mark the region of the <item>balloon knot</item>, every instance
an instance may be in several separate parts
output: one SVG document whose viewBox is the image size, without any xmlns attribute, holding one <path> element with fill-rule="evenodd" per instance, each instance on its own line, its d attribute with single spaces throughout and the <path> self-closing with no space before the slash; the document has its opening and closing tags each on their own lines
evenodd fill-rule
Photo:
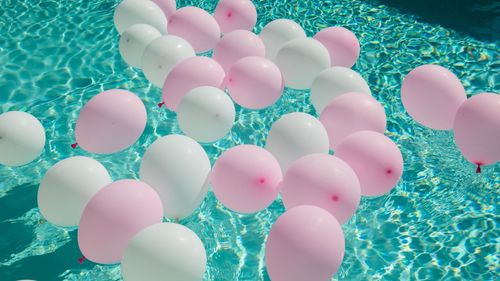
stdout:
<svg viewBox="0 0 500 281">
<path fill-rule="evenodd" d="M 159 104 L 158 102 L 158 107 L 160 108 L 164 105 L 166 104 L 164 102 L 160 102 Z"/>
<path fill-rule="evenodd" d="M 475 163 L 477 164 L 476 173 L 481 173 L 481 165 L 483 164 L 479 163 Z"/>
<path fill-rule="evenodd" d="M 83 256 L 78 259 L 79 264 L 83 264 L 84 260 L 86 260 L 86 257 L 82 255 Z"/>
<path fill-rule="evenodd" d="M 340 198 L 336 195 L 334 195 L 331 197 L 332 201 L 337 202 L 339 199 Z"/>
<path fill-rule="evenodd" d="M 76 142 L 72 144 L 71 145 L 71 146 L 74 150 L 78 145 L 78 143 Z"/>
<path fill-rule="evenodd" d="M 392 169 L 387 169 L 386 172 L 388 174 L 392 174 Z"/>
<path fill-rule="evenodd" d="M 232 17 L 232 13 L 230 10 L 227 14 L 227 16 L 228 18 Z"/>
<path fill-rule="evenodd" d="M 266 181 L 266 179 L 264 178 L 260 178 L 259 181 L 260 184 L 264 184 Z"/>
</svg>

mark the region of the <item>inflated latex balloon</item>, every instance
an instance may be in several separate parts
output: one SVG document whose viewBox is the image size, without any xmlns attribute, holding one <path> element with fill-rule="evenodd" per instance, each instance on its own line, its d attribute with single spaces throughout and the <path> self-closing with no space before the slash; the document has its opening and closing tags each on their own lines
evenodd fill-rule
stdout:
<svg viewBox="0 0 500 281">
<path fill-rule="evenodd" d="M 85 206 L 95 194 L 105 186 L 111 183 L 111 179 L 107 171 L 102 164 L 92 158 L 80 156 L 75 156 L 63 160 L 57 163 L 49 169 L 40 183 L 37 200 L 38 200 L 38 206 L 43 217 L 50 223 L 65 227 L 77 226 Z"/>
<path fill-rule="evenodd" d="M 229 149 L 222 154 L 216 161 L 212 172 L 210 178 L 214 193 L 218 200 L 226 207 L 234 211 L 242 213 L 251 213 L 260 211 L 268 207 L 275 199 L 279 192 L 279 184 L 282 179 L 282 173 L 279 164 L 272 154 L 260 147 L 253 145 L 240 145 Z"/>
<path fill-rule="evenodd" d="M 125 0 L 116 7 L 114 14 L 114 23 L 118 33 L 122 33 L 129 27 L 135 24 L 145 24 L 153 26 L 156 29 L 163 34 L 165 34 L 167 30 L 167 19 L 160 7 L 152 1 Z"/>
<path fill-rule="evenodd" d="M 285 44 L 294 39 L 299 38 L 306 38 L 305 32 L 300 25 L 293 21 L 288 19 L 277 19 L 269 23 L 264 27 L 259 35 L 263 42 L 266 48 L 266 57 L 269 59 L 274 61 L 278 52 Z"/>
<path fill-rule="evenodd" d="M 401 91 L 401 99 L 404 106 L 409 115 L 416 121 L 429 128 L 441 130 L 448 130 L 452 129 L 455 115 L 459 107 L 467 99 L 465 91 L 459 79 L 451 72 L 446 68 L 436 65 L 424 65 L 416 68 L 409 73 L 403 80 Z"/>
<path fill-rule="evenodd" d="M 331 66 L 335 66 L 352 67 L 356 62 L 360 53 L 360 45 L 358 40 L 356 36 L 349 30 L 343 27 L 328 27 L 330 28 L 325 28 L 315 34 L 313 38 L 320 42 L 328 49 L 331 61 Z"/>
<path fill-rule="evenodd" d="M 75 134 L 77 144 L 87 151 L 100 154 L 108 154 L 117 152 L 126 149 L 136 142 L 143 132 L 145 128 L 147 120 L 147 115 L 145 107 L 141 99 L 134 94 L 128 91 L 119 89 L 113 89 L 101 93 L 95 96 L 88 102 L 84 106 L 80 112 L 76 123 Z"/>
<path fill-rule="evenodd" d="M 11 111 L 0 114 L 0 164 L 10 166 L 19 166 L 27 164 L 36 159 L 41 153 L 45 145 L 46 138 L 45 134 L 45 130 L 39 120 L 29 113 L 17 111 Z"/>
<path fill-rule="evenodd" d="M 194 140 L 188 137 L 180 135 L 169 135 L 158 139 L 147 149 L 143 157 L 140 168 L 140 179 L 155 189 L 160 196 L 164 207 L 164 216 L 169 218 L 180 219 L 189 215 L 200 205 L 208 190 L 208 177 L 211 168 L 209 159 L 203 148 Z"/>
<path fill-rule="evenodd" d="M 214 60 L 210 58 L 201 56 L 196 56 L 184 60 L 176 65 L 168 75 L 163 86 L 162 103 L 159 104 L 160 106 L 164 104 L 170 109 L 175 111 L 183 96 L 192 89 L 203 86 L 210 86 L 219 88 L 223 88 L 225 73 L 222 67 Z"/>
<path fill-rule="evenodd" d="M 284 88 L 283 78 L 280 69 L 271 61 L 263 57 L 252 56 L 243 58 L 236 62 L 230 69 L 226 78 L 226 86 L 230 95 L 236 103 L 243 107 L 251 109 L 261 109 L 272 105 L 280 98 Z"/>
<path fill-rule="evenodd" d="M 352 92 L 357 92 L 372 95 L 368 85 L 361 75 L 349 68 L 343 67 L 331 67 L 321 72 L 315 79 L 312 85 L 310 97 L 312 103 L 318 113 L 321 113 L 326 106 L 332 101 L 332 99 L 345 93 Z"/>
<path fill-rule="evenodd" d="M 78 244 L 81 251 L 85 258 L 96 263 L 111 264 L 120 262 L 124 253 L 125 249 L 132 238 L 143 229 L 154 224 L 161 223 L 163 218 L 162 203 L 157 193 L 151 187 L 144 183 L 136 180 L 121 180 L 112 183 L 106 186 L 96 193 L 86 205 L 79 223 L 78 234 Z"/>
<path fill-rule="evenodd" d="M 154 2 L 161 8 L 163 12 L 167 19 L 176 11 L 176 0 L 151 0 Z"/>
<path fill-rule="evenodd" d="M 120 38 L 119 45 L 119 50 L 122 57 L 128 64 L 134 67 L 141 67 L 141 62 L 142 56 L 146 47 L 150 43 L 155 39 L 161 36 L 161 33 L 153 27 L 149 25 L 143 24 L 136 24 L 127 28 L 122 34 Z"/>
<path fill-rule="evenodd" d="M 384 109 L 381 104 L 371 96 L 362 93 L 352 92 L 343 94 L 331 100 L 331 101 L 322 112 L 319 119 L 326 129 L 328 133 L 330 144 L 330 148 L 334 149 L 341 142 L 343 138 L 357 131 L 368 130 L 378 132 L 383 134 L 386 128 L 386 115 Z"/>
<path fill-rule="evenodd" d="M 396 144 L 389 138 L 382 134 L 371 131 L 359 131 L 348 136 L 338 145 L 335 151 L 335 156 L 343 160 L 350 165 L 357 175 L 360 182 L 361 190 L 361 194 L 367 196 L 376 196 L 384 194 L 390 191 L 397 184 L 401 177 L 403 170 L 403 159 L 400 151 Z"/>
<path fill-rule="evenodd" d="M 320 121 L 311 115 L 299 112 L 285 114 L 273 124 L 267 137 L 265 148 L 271 152 L 276 157 L 280 164 L 283 171 L 285 172 L 290 164 L 296 160 L 306 155 L 316 153 L 323 153 L 328 154 L 329 150 L 329 143 L 327 131 L 320 122 Z"/>
<path fill-rule="evenodd" d="M 156 86 L 163 87 L 166 78 L 172 69 L 180 62 L 188 58 L 195 56 L 195 52 L 189 43 L 185 40 L 177 36 L 169 35 L 165 35 L 154 40 L 148 45 L 144 51 L 141 62 L 141 66 L 147 79 Z"/>
<path fill-rule="evenodd" d="M 473 96 L 464 102 L 457 111 L 454 122 L 453 128 L 456 144 L 466 159 L 472 163 L 477 164 L 477 172 L 481 172 L 481 166 L 494 164 L 500 161 L 500 95 L 493 93 L 481 93 Z"/>
<path fill-rule="evenodd" d="M 124 281 L 164 280 L 175 281 L 202 281 L 206 267 L 206 252 L 203 243 L 195 233 L 185 226 L 173 223 L 162 223 L 150 226 L 144 229 L 133 238 L 128 245 L 125 251 L 121 265 L 121 272 Z"/>
<path fill-rule="evenodd" d="M 295 161 L 288 169 L 281 185 L 282 200 L 287 210 L 300 205 L 312 205 L 320 207 L 328 211 L 341 223 L 343 223 L 350 219 L 355 212 L 360 202 L 360 185 L 356 174 L 349 165 L 339 158 L 326 154 L 309 154 Z"/>
<path fill-rule="evenodd" d="M 218 88 L 207 86 L 202 86 L 194 89 L 187 93 L 182 99 L 177 109 L 177 117 L 180 129 L 188 136 L 199 142 L 213 142 L 225 136 L 232 128 L 235 118 L 235 108 L 233 102 L 225 92 Z"/>
<path fill-rule="evenodd" d="M 238 30 L 225 34 L 214 49 L 213 54 L 213 59 L 219 62 L 226 72 L 227 72 L 234 63 L 242 58 L 250 56 L 258 56 L 263 57 L 265 54 L 265 47 L 260 37 L 249 31 L 245 30 Z"/>
<path fill-rule="evenodd" d="M 284 81 L 286 86 L 295 89 L 309 89 L 311 86 L 316 76 L 322 71 L 330 66 L 330 57 L 327 49 L 319 41 L 309 38 L 297 38 L 287 43 L 280 48 L 276 56 L 275 62 L 283 73 Z"/>
<path fill-rule="evenodd" d="M 344 236 L 340 224 L 330 213 L 319 207 L 308 205 L 302 205 L 288 210 L 278 218 L 272 227 L 266 242 L 265 251 L 265 261 L 268 273 L 271 280 L 282 281 L 322 281 L 331 280 L 332 276 L 336 273 L 342 262 L 344 256 L 345 246 Z"/>
<path fill-rule="evenodd" d="M 202 9 L 197 7 L 188 6 L 177 10 L 176 12 L 169 17 L 168 33 L 174 35 L 181 37 L 188 41 L 192 46 L 196 53 L 202 53 L 210 50 L 215 47 L 220 38 L 220 29 L 218 24 L 214 18 L 209 13 Z"/>
<path fill-rule="evenodd" d="M 257 14 L 256 9 L 252 1 L 248 0 L 220 0 L 215 10 L 214 14 L 214 18 L 218 23 L 223 34 L 224 33 L 228 33 L 235 30 L 252 30 L 257 22 Z"/>
</svg>

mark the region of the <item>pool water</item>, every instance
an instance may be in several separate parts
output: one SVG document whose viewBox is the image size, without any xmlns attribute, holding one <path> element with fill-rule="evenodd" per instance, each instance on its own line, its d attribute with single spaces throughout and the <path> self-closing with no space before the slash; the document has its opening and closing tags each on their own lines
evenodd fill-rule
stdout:
<svg viewBox="0 0 500 281">
<path fill-rule="evenodd" d="M 419 20 L 394 8 L 360 0 L 270 1 L 256 0 L 259 17 L 256 33 L 272 19 L 290 18 L 301 24 L 310 36 L 323 27 L 338 25 L 351 29 L 358 37 L 362 47 L 359 61 L 353 68 L 367 80 L 376 99 L 382 103 L 388 116 L 387 135 L 400 146 L 405 162 L 403 179 L 391 193 L 377 198 L 363 198 L 356 215 L 343 226 L 346 240 L 345 257 L 341 268 L 332 280 L 495 280 L 499 273 L 500 232 L 499 227 L 500 164 L 484 167 L 482 174 L 476 174 L 474 165 L 467 162 L 455 146 L 451 132 L 434 131 L 417 124 L 406 114 L 399 97 L 402 78 L 414 67 L 428 63 L 436 63 L 448 68 L 459 77 L 469 95 L 481 92 L 500 92 L 500 68 L 499 41 L 483 42 L 461 33 Z M 34 279 L 39 280 L 121 280 L 119 266 L 96 265 L 87 261 L 80 265 L 75 229 L 64 229 L 53 226 L 41 217 L 36 204 L 37 185 L 49 167 L 67 157 L 78 155 L 90 156 L 102 162 L 114 179 L 138 178 L 140 160 L 146 148 L 159 137 L 180 132 L 174 114 L 155 105 L 161 100 L 161 90 L 151 85 L 140 70 L 129 67 L 120 57 L 118 49 L 119 37 L 113 26 L 113 12 L 118 0 L 0 0 L 0 113 L 11 110 L 27 111 L 40 119 L 46 129 L 47 143 L 41 157 L 31 164 L 16 168 L 0 167 L 0 280 Z M 240 215 L 222 207 L 210 192 L 198 210 L 181 222 L 199 235 L 207 251 L 208 263 L 204 280 L 268 280 L 264 260 L 264 242 L 270 226 L 285 209 L 278 198 L 268 209 L 252 215 Z M 146 131 L 135 145 L 125 151 L 111 155 L 92 155 L 80 149 L 72 150 L 70 144 L 74 142 L 74 126 L 79 110 L 91 97 L 104 90 L 113 88 L 129 89 L 139 95 L 146 105 L 149 117 Z M 263 146 L 271 124 L 285 113 L 300 111 L 317 115 L 309 101 L 308 92 L 287 89 L 276 105 L 262 111 L 251 111 L 237 107 L 238 117 L 230 134 L 218 142 L 204 146 L 212 162 L 225 150 L 237 144 L 254 144 Z M 178 6 L 196 5 L 213 13 L 217 1 L 178 1 Z"/>
</svg>

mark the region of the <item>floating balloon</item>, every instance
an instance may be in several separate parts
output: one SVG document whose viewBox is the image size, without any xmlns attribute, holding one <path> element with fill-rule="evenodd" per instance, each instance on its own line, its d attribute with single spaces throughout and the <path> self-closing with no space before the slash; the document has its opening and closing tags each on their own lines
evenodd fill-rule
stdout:
<svg viewBox="0 0 500 281">
<path fill-rule="evenodd" d="M 200 205 L 208 190 L 208 177 L 211 168 L 209 159 L 203 148 L 195 141 L 188 137 L 180 135 L 168 135 L 157 140 L 147 149 L 143 157 L 140 168 L 140 179 L 155 189 L 159 194 L 164 206 L 164 216 L 169 218 L 180 219 L 189 215 Z"/>
<path fill-rule="evenodd" d="M 222 32 L 224 33 L 228 33 L 235 30 L 252 30 L 257 22 L 257 14 L 256 9 L 252 1 L 248 0 L 221 0 L 217 5 L 214 15 L 215 19 L 218 23 Z"/>
<path fill-rule="evenodd" d="M 127 90 L 113 89 L 101 93 L 93 97 L 81 110 L 76 124 L 75 133 L 77 144 L 87 151 L 100 154 L 108 154 L 117 152 L 126 149 L 136 142 L 143 132 L 145 128 L 147 120 L 147 115 L 145 107 L 140 98 Z"/>
<path fill-rule="evenodd" d="M 183 38 L 189 42 L 197 53 L 202 53 L 210 50 L 215 47 L 220 38 L 220 29 L 218 24 L 214 18 L 206 11 L 197 7 L 188 6 L 177 10 L 176 12 L 169 17 L 168 32 L 173 35 L 176 35 Z"/>
<path fill-rule="evenodd" d="M 356 62 L 360 53 L 360 45 L 358 40 L 356 36 L 349 30 L 343 27 L 328 27 L 330 28 L 325 28 L 318 32 L 313 38 L 317 40 L 323 44 L 328 50 L 330 56 L 331 62 L 331 66 L 339 66 L 351 68 Z"/>
<path fill-rule="evenodd" d="M 226 80 L 226 86 L 230 95 L 236 103 L 243 107 L 253 109 L 261 109 L 272 105 L 280 98 L 284 88 L 283 80 L 280 69 L 271 61 L 265 58 L 252 56 L 243 58 L 234 64 L 229 71 Z"/>
<path fill-rule="evenodd" d="M 27 164 L 31 162 L 39 156 L 44 148 L 46 139 L 45 134 L 45 130 L 40 121 L 30 114 L 28 113 L 17 111 L 11 111 L 0 114 L 0 164 L 10 166 L 19 166 Z"/>
<path fill-rule="evenodd" d="M 136 24 L 127 28 L 122 34 L 120 38 L 119 45 L 119 50 L 122 57 L 128 64 L 134 67 L 141 67 L 141 59 L 145 49 L 147 45 L 152 42 L 155 38 L 161 37 L 161 33 L 153 27 L 149 25 L 143 24 Z"/>
<path fill-rule="evenodd" d="M 282 71 L 285 83 L 288 87 L 296 89 L 309 89 L 311 86 L 316 76 L 322 71 L 330 66 L 330 57 L 328 51 L 319 41 L 309 38 L 298 38 L 286 43 L 277 53 L 275 61 L 278 66 Z"/>
<path fill-rule="evenodd" d="M 202 281 L 206 267 L 206 254 L 204 246 L 202 242 L 196 234 L 188 228 L 179 224 L 169 223 L 162 223 L 150 226 L 138 233 L 130 242 L 125 251 L 121 266 L 123 281 L 163 280 L 167 279 L 170 281 Z"/>
<path fill-rule="evenodd" d="M 352 92 L 343 94 L 331 100 L 331 101 L 321 113 L 320 120 L 324 126 L 328 133 L 330 144 L 330 148 L 334 149 L 341 142 L 343 138 L 357 131 L 368 130 L 378 132 L 383 134 L 386 128 L 386 115 L 384 109 L 381 104 L 371 96 L 362 93 Z"/>
<path fill-rule="evenodd" d="M 180 129 L 188 136 L 199 142 L 213 142 L 225 136 L 232 128 L 235 118 L 235 110 L 233 102 L 225 92 L 218 88 L 207 86 L 196 88 L 192 90 L 182 98 L 181 102 L 177 110 L 177 117 Z"/>
<path fill-rule="evenodd" d="M 342 262 L 344 256 L 345 246 L 344 236 L 340 225 L 336 219 L 328 212 L 319 207 L 308 205 L 302 205 L 288 210 L 278 218 L 272 227 L 266 242 L 265 251 L 265 260 L 268 274 L 271 280 L 302 281 L 306 280 L 315 281 L 331 280 L 332 276 L 336 273 Z"/>
<path fill-rule="evenodd" d="M 176 0 L 153 0 L 162 10 L 167 19 L 176 11 Z"/>
<path fill-rule="evenodd" d="M 260 211 L 266 208 L 272 203 L 279 193 L 278 186 L 282 179 L 282 173 L 279 164 L 272 154 L 264 149 L 254 145 L 238 145 L 224 152 L 216 161 L 210 179 L 214 193 L 218 200 L 226 207 L 234 211 L 242 213 L 251 213 Z"/>
<path fill-rule="evenodd" d="M 306 34 L 300 25 L 293 21 L 288 19 L 277 19 L 267 24 L 262 30 L 259 36 L 262 40 L 266 48 L 266 57 L 271 60 L 275 61 L 276 56 L 278 52 L 285 44 L 294 39 L 299 38 L 306 38 Z"/>
<path fill-rule="evenodd" d="M 423 125 L 433 129 L 442 130 L 448 130 L 452 129 L 455 115 L 459 107 L 467 99 L 465 91 L 459 79 L 451 72 L 446 68 L 436 65 L 424 65 L 416 68 L 409 73 L 403 80 L 401 91 L 401 99 L 406 110 L 410 116 Z"/>
<path fill-rule="evenodd" d="M 81 251 L 85 258 L 96 263 L 109 264 L 118 263 L 122 258 L 124 252 L 130 240 L 143 229 L 154 224 L 161 223 L 163 218 L 161 201 L 156 192 L 146 184 L 135 180 L 120 180 L 107 185 L 95 194 L 85 207 L 79 224 L 78 235 L 78 243 Z"/>
<path fill-rule="evenodd" d="M 152 1 L 123 0 L 116 8 L 114 14 L 114 23 L 118 33 L 122 34 L 127 28 L 135 24 L 145 24 L 153 26 L 156 29 L 163 34 L 165 34 L 167 30 L 167 20 L 161 8 Z"/>
<path fill-rule="evenodd" d="M 379 133 L 371 131 L 359 131 L 348 136 L 342 140 L 335 150 L 335 156 L 343 160 L 350 165 L 357 175 L 360 182 L 361 194 L 367 196 L 376 196 L 384 194 L 390 191 L 397 183 L 401 177 L 403 169 L 403 159 L 400 151 L 396 144 L 389 138 Z"/>
<path fill-rule="evenodd" d="M 323 153 L 328 154 L 329 150 L 329 142 L 327 132 L 319 120 L 308 114 L 299 112 L 285 114 L 273 124 L 267 137 L 265 148 L 273 154 L 279 162 L 284 173 L 291 163 L 305 155 L 316 153 Z"/>
<path fill-rule="evenodd" d="M 65 227 L 70 227 L 77 226 L 79 222 L 85 206 L 95 194 L 105 186 L 111 183 L 111 179 L 106 169 L 97 161 L 89 157 L 75 156 L 63 160 L 57 163 L 48 170 L 40 184 L 38 192 L 38 206 L 43 217 L 50 223 Z"/>
<path fill-rule="evenodd" d="M 332 99 L 345 93 L 352 92 L 357 92 L 372 95 L 368 85 L 361 75 L 351 69 L 343 67 L 331 67 L 321 72 L 315 79 L 312 85 L 310 97 L 312 103 L 318 113 L 321 113 L 326 106 L 332 101 Z"/>
</svg>

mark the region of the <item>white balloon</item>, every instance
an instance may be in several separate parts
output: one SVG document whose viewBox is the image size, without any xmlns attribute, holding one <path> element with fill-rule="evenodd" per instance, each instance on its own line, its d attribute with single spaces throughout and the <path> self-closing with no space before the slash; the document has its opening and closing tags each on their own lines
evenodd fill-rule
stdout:
<svg viewBox="0 0 500 281">
<path fill-rule="evenodd" d="M 284 174 L 291 163 L 303 156 L 315 153 L 329 153 L 329 141 L 327 131 L 319 120 L 313 116 L 305 113 L 297 112 L 284 115 L 272 125 L 267 137 L 265 148 L 273 154 L 279 162 Z"/>
<path fill-rule="evenodd" d="M 208 178 L 211 168 L 208 156 L 202 147 L 194 140 L 186 136 L 178 135 L 168 135 L 157 140 L 147 149 L 143 157 L 140 168 L 140 179 L 155 189 L 159 194 L 163 204 L 165 217 L 179 219 L 188 216 L 197 208 L 204 198 L 208 190 Z"/>
<path fill-rule="evenodd" d="M 112 182 L 109 173 L 102 164 L 92 158 L 80 156 L 75 156 L 63 160 L 57 163 L 48 170 L 40 184 L 38 192 L 38 206 L 42 215 L 48 222 L 61 226 L 68 227 L 77 226 L 84 208 L 90 199 L 103 187 Z"/>
<path fill-rule="evenodd" d="M 342 94 L 350 92 L 358 92 L 370 95 L 372 94 L 368 85 L 361 75 L 349 68 L 343 67 L 332 67 L 322 71 L 315 79 L 311 88 L 310 99 L 316 110 L 319 114 L 327 106 L 332 99 Z"/>
<path fill-rule="evenodd" d="M 45 145 L 46 138 L 44 128 L 38 119 L 31 115 L 25 112 L 15 111 L 11 111 L 0 114 L 0 164 L 11 166 L 19 166 L 27 164 L 31 162 L 39 156 Z"/>
<path fill-rule="evenodd" d="M 161 280 L 178 281 L 202 281 L 206 268 L 206 252 L 203 243 L 195 233 L 185 226 L 173 223 L 160 223 L 148 227 L 139 232 L 129 243 L 125 251 L 121 264 L 121 268 L 122 276 L 124 281 L 142 281 L 146 280 L 157 281 Z"/>
<path fill-rule="evenodd" d="M 274 62 L 279 49 L 284 45 L 290 41 L 297 38 L 306 38 L 306 34 L 300 25 L 293 21 L 288 19 L 277 19 L 269 23 L 264 27 L 259 35 L 263 42 L 265 46 L 266 50 L 266 57 Z"/>
<path fill-rule="evenodd" d="M 276 64 L 282 72 L 286 87 L 287 86 L 296 89 L 310 89 L 315 77 L 322 71 L 330 66 L 330 57 L 327 49 L 317 40 L 310 38 L 298 38 L 286 43 L 278 52 L 275 60 Z"/>
<path fill-rule="evenodd" d="M 161 88 L 164 84 L 165 79 L 176 64 L 185 59 L 195 56 L 194 50 L 188 42 L 180 37 L 171 35 L 164 35 L 152 41 L 146 48 L 143 54 L 141 65 L 147 79 L 155 85 Z"/>
<path fill-rule="evenodd" d="M 147 45 L 152 42 L 155 38 L 161 37 L 161 33 L 153 27 L 149 25 L 145 24 L 134 24 L 126 29 L 122 34 L 120 38 L 119 45 L 119 50 L 122 57 L 128 64 L 134 67 L 141 67 L 141 59 L 145 49 Z"/>
<path fill-rule="evenodd" d="M 147 24 L 152 26 L 165 35 L 167 31 L 167 19 L 160 7 L 152 1 L 125 0 L 116 7 L 114 14 L 114 23 L 118 33 L 122 34 L 127 28 L 135 24 Z"/>
</svg>

